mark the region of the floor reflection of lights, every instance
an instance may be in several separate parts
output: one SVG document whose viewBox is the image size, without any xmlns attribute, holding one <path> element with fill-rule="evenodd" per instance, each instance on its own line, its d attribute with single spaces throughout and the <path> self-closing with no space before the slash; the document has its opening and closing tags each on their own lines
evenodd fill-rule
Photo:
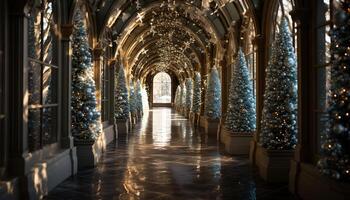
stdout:
<svg viewBox="0 0 350 200">
<path fill-rule="evenodd" d="M 169 145 L 171 137 L 171 126 L 172 124 L 170 114 L 171 116 L 171 110 L 169 109 L 161 109 L 159 110 L 154 110 L 152 116 L 152 129 L 153 143 L 155 146 L 162 147 Z"/>
<path fill-rule="evenodd" d="M 135 127 L 126 141 L 118 141 L 116 145 L 111 145 L 104 154 L 104 158 L 96 169 L 83 172 L 63 183 L 53 191 L 48 199 L 89 199 L 152 200 L 160 199 L 173 200 L 192 200 L 199 199 L 208 200 L 221 199 L 225 200 L 240 199 L 289 199 L 284 192 L 288 191 L 287 185 L 276 187 L 271 187 L 256 179 L 247 158 L 234 157 L 222 155 L 216 139 L 206 137 L 201 129 L 196 129 L 191 126 L 187 119 L 168 108 L 154 108 L 148 112 L 145 112 L 141 123 Z"/>
</svg>

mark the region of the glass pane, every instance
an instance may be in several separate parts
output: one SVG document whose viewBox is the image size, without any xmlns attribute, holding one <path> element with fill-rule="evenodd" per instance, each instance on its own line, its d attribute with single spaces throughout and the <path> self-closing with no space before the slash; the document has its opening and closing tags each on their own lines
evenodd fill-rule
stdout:
<svg viewBox="0 0 350 200">
<path fill-rule="evenodd" d="M 42 88 L 43 86 L 42 93 L 42 104 L 44 105 L 49 104 L 53 104 L 57 103 L 57 79 L 57 69 L 49 67 L 44 67 L 42 75 Z"/>
<path fill-rule="evenodd" d="M 40 97 L 41 99 L 41 65 L 35 62 L 29 62 L 28 78 L 28 82 L 29 100 L 29 104 L 41 104 Z"/>
<path fill-rule="evenodd" d="M 318 146 L 317 149 L 320 149 L 321 145 L 320 147 L 321 141 L 322 143 L 325 138 L 324 136 L 325 136 L 329 121 L 328 114 L 327 112 L 321 112 L 316 114 L 317 120 L 318 133 L 320 134 L 318 138 L 316 139 L 318 140 L 317 142 Z"/>
<path fill-rule="evenodd" d="M 108 120 L 108 111 L 109 105 L 108 107 L 109 102 L 106 100 L 102 102 L 102 109 L 103 113 L 102 117 L 102 121 L 104 121 Z"/>
<path fill-rule="evenodd" d="M 317 132 L 319 133 L 317 138 L 317 142 L 318 152 L 320 149 L 320 145 L 324 137 L 328 124 L 328 112 L 327 114 L 329 92 L 330 88 L 330 76 L 331 76 L 329 63 L 331 58 L 330 53 L 330 49 L 331 39 L 329 34 L 330 28 L 330 0 L 324 0 L 319 2 L 317 6 L 317 20 L 316 18 L 317 30 L 316 40 L 317 46 L 317 62 L 316 90 L 317 100 L 316 104 Z"/>
<path fill-rule="evenodd" d="M 52 2 L 48 2 L 45 6 L 44 11 L 43 9 L 42 29 L 42 36 L 43 46 L 42 50 L 43 56 L 43 60 L 46 64 L 47 63 L 53 64 L 53 55 L 52 57 L 53 51 L 53 38 L 52 40 L 54 33 L 53 31 L 54 25 L 52 10 Z"/>
<path fill-rule="evenodd" d="M 43 108 L 42 117 L 42 135 L 43 145 L 50 144 L 57 142 L 57 126 L 56 128 L 57 120 L 57 107 L 46 107 L 48 108 Z"/>
<path fill-rule="evenodd" d="M 153 102 L 156 103 L 171 103 L 171 79 L 169 75 L 167 73 L 161 72 L 162 73 L 158 73 L 154 78 L 153 83 Z"/>
<path fill-rule="evenodd" d="M 28 118 L 28 147 L 30 151 L 34 151 L 40 149 L 41 145 L 41 139 L 40 141 L 41 135 L 40 137 L 41 129 L 40 125 L 41 123 L 41 113 L 40 109 L 29 109 Z"/>
<path fill-rule="evenodd" d="M 40 10 L 36 7 L 33 8 L 28 20 L 28 56 L 31 58 L 40 60 L 41 38 L 41 14 Z"/>
<path fill-rule="evenodd" d="M 284 12 L 287 18 L 289 23 L 289 27 L 291 31 L 293 39 L 294 47 L 296 53 L 297 51 L 297 32 L 296 25 L 293 21 L 291 17 L 290 13 L 293 9 L 294 5 L 294 1 L 292 0 L 282 0 L 282 1 Z M 270 42 L 274 41 L 275 36 L 275 32 L 276 32 L 280 31 L 278 29 L 280 23 L 283 16 L 283 12 L 282 7 L 279 2 L 278 5 L 278 7 L 276 19 L 274 29 L 273 34 L 271 34 Z"/>
</svg>

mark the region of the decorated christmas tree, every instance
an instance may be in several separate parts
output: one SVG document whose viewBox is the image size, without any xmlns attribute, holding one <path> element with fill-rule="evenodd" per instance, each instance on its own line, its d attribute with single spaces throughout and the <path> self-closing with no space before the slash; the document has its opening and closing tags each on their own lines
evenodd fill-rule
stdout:
<svg viewBox="0 0 350 200">
<path fill-rule="evenodd" d="M 231 79 L 231 83 L 229 93 L 228 106 L 226 115 L 225 126 L 227 129 L 233 132 L 246 133 L 250 133 L 255 131 L 256 125 L 255 99 L 253 93 L 253 86 L 252 82 L 250 78 L 248 69 L 244 55 L 241 49 L 240 49 L 237 56 L 235 65 L 233 69 L 233 73 Z"/>
<path fill-rule="evenodd" d="M 130 79 L 129 86 L 129 96 L 130 112 L 132 113 L 136 113 L 137 111 L 137 97 L 135 91 L 134 82 L 131 80 Z"/>
<path fill-rule="evenodd" d="M 295 148 L 297 141 L 297 91 L 297 73 L 296 71 L 297 67 L 296 58 L 287 19 L 283 17 L 279 26 L 279 32 L 277 32 L 272 48 L 271 57 L 266 70 L 266 82 L 264 98 L 260 138 L 260 142 L 264 148 L 271 150 L 291 150 Z"/>
<path fill-rule="evenodd" d="M 189 111 L 191 111 L 192 105 L 192 95 L 193 85 L 192 80 L 191 78 L 187 78 L 185 83 L 186 89 L 186 95 L 185 108 Z"/>
<path fill-rule="evenodd" d="M 194 79 L 193 95 L 192 112 L 198 114 L 200 113 L 201 105 L 201 76 L 199 72 L 195 72 Z"/>
<path fill-rule="evenodd" d="M 324 174 L 341 181 L 350 182 L 350 102 L 350 39 L 349 35 L 350 31 L 350 2 L 342 0 L 335 4 L 335 11 L 333 19 L 334 23 L 334 26 L 331 31 L 331 37 L 332 41 L 331 48 L 331 83 L 329 103 L 328 113 L 329 115 L 329 126 L 326 131 L 325 137 L 321 149 L 321 158 L 318 164 L 322 174 Z"/>
<path fill-rule="evenodd" d="M 147 91 L 144 87 L 141 87 L 142 98 L 143 110 L 144 111 L 149 110 L 149 103 Z"/>
<path fill-rule="evenodd" d="M 187 90 L 186 92 L 186 87 L 185 83 L 182 83 L 181 86 L 181 96 L 180 94 L 181 98 L 181 108 L 185 108 L 186 106 L 186 96 Z"/>
<path fill-rule="evenodd" d="M 72 134 L 76 141 L 94 141 L 98 137 L 101 132 L 101 124 L 100 113 L 97 109 L 97 104 L 95 90 L 95 82 L 93 78 L 94 74 L 91 59 L 91 55 L 88 43 L 86 30 L 80 13 L 78 12 L 76 15 L 73 33 L 73 39 L 72 46 L 73 50 L 72 57 L 72 100 L 71 104 L 72 108 L 71 110 L 72 114 Z"/>
<path fill-rule="evenodd" d="M 137 103 L 137 109 L 139 112 L 143 112 L 143 107 L 142 96 L 141 85 L 140 80 L 137 80 L 136 85 L 135 91 L 136 95 Z"/>
<path fill-rule="evenodd" d="M 178 85 L 176 91 L 175 96 L 174 103 L 176 107 L 179 107 L 180 105 L 179 98 L 180 100 L 180 94 L 181 90 L 180 85 Z"/>
<path fill-rule="evenodd" d="M 114 112 L 115 114 L 115 118 L 121 120 L 128 120 L 129 118 L 129 106 L 128 91 L 126 85 L 125 75 L 124 70 L 122 66 L 119 67 L 119 72 L 115 74 L 116 78 L 115 77 L 116 82 L 115 87 L 115 108 Z"/>
<path fill-rule="evenodd" d="M 218 72 L 216 68 L 217 67 L 213 67 L 209 75 L 208 82 L 205 99 L 205 116 L 209 118 L 210 119 L 219 119 L 221 116 L 221 84 Z"/>
</svg>

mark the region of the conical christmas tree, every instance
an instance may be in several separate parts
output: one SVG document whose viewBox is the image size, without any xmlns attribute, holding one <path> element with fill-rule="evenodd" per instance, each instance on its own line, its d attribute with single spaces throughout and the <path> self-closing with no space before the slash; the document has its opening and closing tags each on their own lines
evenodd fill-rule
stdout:
<svg viewBox="0 0 350 200">
<path fill-rule="evenodd" d="M 332 44 L 331 45 L 331 88 L 328 112 L 329 114 L 329 128 L 327 129 L 326 136 L 321 147 L 321 158 L 319 161 L 318 165 L 322 173 L 335 179 L 350 182 L 350 75 L 350 39 L 349 35 L 350 31 L 350 1 L 338 1 L 335 8 L 334 22 L 334 26 L 331 31 Z"/>
<path fill-rule="evenodd" d="M 72 46 L 73 50 L 72 59 L 72 108 L 71 110 L 72 114 L 72 134 L 77 141 L 92 141 L 97 138 L 101 131 L 101 126 L 100 113 L 96 110 L 97 104 L 95 90 L 95 82 L 93 78 L 94 73 L 91 61 L 91 56 L 87 39 L 87 33 L 80 13 L 78 12 L 75 19 L 75 23 L 73 33 L 73 41 Z"/>
<path fill-rule="evenodd" d="M 128 120 L 129 118 L 129 110 L 130 112 L 129 106 L 128 91 L 126 85 L 125 75 L 124 70 L 122 66 L 119 67 L 119 72 L 115 74 L 116 78 L 115 91 L 115 118 L 121 120 Z"/>
<path fill-rule="evenodd" d="M 297 141 L 297 120 L 296 116 L 297 112 L 297 72 L 296 74 L 297 63 L 287 19 L 283 17 L 279 27 L 279 31 L 277 34 L 272 47 L 271 58 L 266 70 L 266 84 L 264 98 L 260 139 L 262 146 L 270 150 L 290 150 L 295 148 Z"/>
<path fill-rule="evenodd" d="M 186 87 L 185 83 L 182 83 L 181 86 L 181 96 L 180 94 L 181 98 L 181 108 L 185 108 L 186 104 L 186 96 L 187 90 L 186 92 Z"/>
<path fill-rule="evenodd" d="M 137 80 L 136 85 L 135 91 L 136 93 L 137 105 L 137 109 L 139 112 L 143 112 L 143 107 L 142 96 L 141 85 L 140 80 Z"/>
<path fill-rule="evenodd" d="M 213 67 L 210 74 L 209 75 L 208 84 L 205 99 L 205 116 L 206 116 L 210 119 L 219 119 L 221 116 L 221 84 L 219 76 L 217 69 Z"/>
<path fill-rule="evenodd" d="M 192 89 L 193 85 L 192 80 L 191 78 L 187 78 L 185 83 L 186 87 L 186 102 L 185 106 L 188 111 L 191 111 L 192 105 L 192 93 L 193 87 Z"/>
<path fill-rule="evenodd" d="M 179 102 L 181 90 L 181 88 L 179 84 L 176 90 L 174 102 L 175 106 L 178 107 L 180 106 L 180 102 Z"/>
<path fill-rule="evenodd" d="M 231 83 L 229 92 L 228 107 L 226 115 L 225 125 L 227 129 L 234 132 L 245 133 L 250 133 L 256 130 L 256 124 L 255 99 L 253 93 L 253 86 L 252 82 L 250 78 L 248 69 L 244 55 L 241 49 L 240 49 L 237 56 L 236 61 L 231 79 Z"/>
<path fill-rule="evenodd" d="M 201 76 L 199 72 L 195 72 L 194 78 L 193 95 L 192 112 L 198 114 L 200 113 L 201 105 Z"/>
<path fill-rule="evenodd" d="M 132 113 L 136 113 L 137 111 L 137 98 L 135 92 L 134 83 L 131 79 L 129 85 L 129 96 L 130 112 Z"/>
</svg>

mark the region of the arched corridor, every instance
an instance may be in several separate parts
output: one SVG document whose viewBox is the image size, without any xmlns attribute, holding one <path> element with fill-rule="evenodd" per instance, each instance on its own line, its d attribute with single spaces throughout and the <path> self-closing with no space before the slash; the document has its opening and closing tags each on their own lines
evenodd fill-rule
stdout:
<svg viewBox="0 0 350 200">
<path fill-rule="evenodd" d="M 240 199 L 295 199 L 286 195 L 288 188 L 286 184 L 268 185 L 263 181 L 249 165 L 248 157 L 233 157 L 220 153 L 220 147 L 216 139 L 205 136 L 202 131 L 192 126 L 190 121 L 169 108 L 154 108 L 144 115 L 142 122 L 135 128 L 127 139 L 123 139 L 109 145 L 96 169 L 83 171 L 59 185 L 47 196 L 46 200 L 71 199 L 165 199 L 171 200 L 179 199 L 184 200 L 203 199 L 221 199 L 225 200 Z"/>
<path fill-rule="evenodd" d="M 83 199 L 118 199 L 122 200 L 175 199 L 301 199 L 310 200 L 349 199 L 350 192 L 350 0 L 0 0 L 0 200 Z"/>
</svg>

